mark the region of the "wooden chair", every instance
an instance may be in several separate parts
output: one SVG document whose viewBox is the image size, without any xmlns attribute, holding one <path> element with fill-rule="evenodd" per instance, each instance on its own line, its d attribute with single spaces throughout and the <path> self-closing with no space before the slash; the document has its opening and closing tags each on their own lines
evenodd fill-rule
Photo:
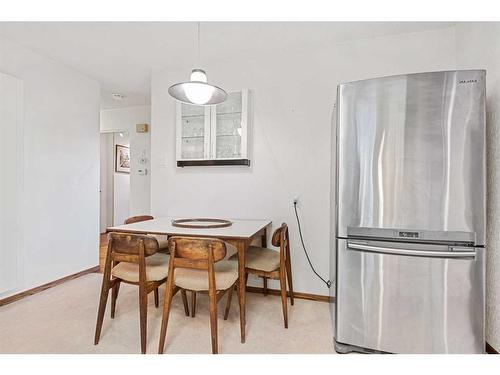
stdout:
<svg viewBox="0 0 500 375">
<path fill-rule="evenodd" d="M 233 256 L 238 256 L 238 252 L 237 248 L 233 245 L 227 242 L 225 242 L 226 250 L 226 255 L 224 259 L 225 260 L 230 258 Z M 195 318 L 196 310 L 196 291 L 191 291 L 191 317 Z"/>
<path fill-rule="evenodd" d="M 147 316 L 147 295 L 153 290 L 155 306 L 159 307 L 158 287 L 167 280 L 169 256 L 159 252 L 158 240 L 150 236 L 118 233 L 110 233 L 108 245 L 97 319 L 94 344 L 97 345 L 99 341 L 109 292 L 112 288 L 111 311 L 112 320 L 115 315 L 116 302 L 121 282 L 139 286 L 139 299 L 141 346 L 141 351 L 144 355 L 146 350 Z M 190 316 L 185 291 L 182 295 L 186 314 Z"/>
<path fill-rule="evenodd" d="M 267 282 L 267 278 L 280 280 L 280 285 L 282 305 L 284 321 L 284 327 L 288 328 L 287 292 L 286 283 L 288 278 L 289 293 L 291 305 L 294 304 L 292 277 L 288 231 L 287 223 L 283 223 L 273 234 L 272 239 L 272 245 L 280 248 L 280 252 L 267 248 L 254 246 L 250 246 L 246 254 L 246 275 L 251 274 L 259 276 L 263 278 L 264 295 L 268 295 Z M 237 262 L 238 258 L 234 256 L 230 259 Z"/>
<path fill-rule="evenodd" d="M 134 216 L 127 218 L 124 222 L 124 224 L 130 224 L 154 219 L 154 217 L 149 215 L 137 215 L 139 216 Z"/>
<path fill-rule="evenodd" d="M 217 312 L 217 302 L 229 291 L 224 316 L 224 320 L 228 318 L 232 294 L 238 282 L 238 270 L 237 263 L 227 260 L 223 260 L 226 254 L 226 246 L 224 242 L 218 239 L 181 237 L 170 237 L 169 242 L 170 253 L 169 270 L 170 277 L 168 279 L 165 294 L 158 353 L 163 354 L 172 296 L 175 292 L 174 287 L 199 292 L 208 290 L 212 348 L 213 355 L 218 353 Z"/>
<path fill-rule="evenodd" d="M 161 252 L 167 252 L 168 254 L 168 238 L 166 235 L 162 235 L 150 234 L 150 236 L 154 237 L 158 240 L 159 246 Z M 130 224 L 154 219 L 154 217 L 150 215 L 136 215 L 138 216 L 134 216 L 127 218 L 124 222 L 124 224 Z"/>
</svg>

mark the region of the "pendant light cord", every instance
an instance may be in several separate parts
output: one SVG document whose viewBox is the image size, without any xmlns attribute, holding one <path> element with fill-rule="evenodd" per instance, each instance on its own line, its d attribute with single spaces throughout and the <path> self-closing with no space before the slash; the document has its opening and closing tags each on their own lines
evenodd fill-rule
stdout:
<svg viewBox="0 0 500 375">
<path fill-rule="evenodd" d="M 201 66 L 201 54 L 200 33 L 200 29 L 201 27 L 200 22 L 197 22 L 197 35 L 198 53 L 198 66 Z"/>
</svg>

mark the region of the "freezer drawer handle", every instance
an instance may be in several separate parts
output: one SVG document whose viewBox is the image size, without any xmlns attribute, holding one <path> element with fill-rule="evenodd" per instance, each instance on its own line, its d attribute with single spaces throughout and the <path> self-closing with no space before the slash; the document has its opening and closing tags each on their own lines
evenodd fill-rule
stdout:
<svg viewBox="0 0 500 375">
<path fill-rule="evenodd" d="M 475 257 L 476 254 L 475 251 L 462 251 L 458 252 L 444 251 L 429 251 L 421 250 L 399 249 L 387 247 L 383 247 L 373 246 L 355 243 L 348 243 L 348 249 L 380 253 L 412 256 L 448 258 L 468 258 Z"/>
</svg>

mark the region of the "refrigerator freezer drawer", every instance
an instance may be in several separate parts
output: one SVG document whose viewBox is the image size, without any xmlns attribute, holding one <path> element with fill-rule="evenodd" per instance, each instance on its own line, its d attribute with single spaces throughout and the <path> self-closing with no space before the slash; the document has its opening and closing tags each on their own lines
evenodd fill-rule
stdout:
<svg viewBox="0 0 500 375">
<path fill-rule="evenodd" d="M 383 243 L 375 241 L 351 241 L 338 239 L 337 269 L 336 342 L 379 351 L 398 353 L 484 353 L 484 248 L 457 249 L 460 251 L 444 251 L 441 245 L 429 245 L 425 250 L 421 244 L 417 250 L 404 243 Z"/>
</svg>

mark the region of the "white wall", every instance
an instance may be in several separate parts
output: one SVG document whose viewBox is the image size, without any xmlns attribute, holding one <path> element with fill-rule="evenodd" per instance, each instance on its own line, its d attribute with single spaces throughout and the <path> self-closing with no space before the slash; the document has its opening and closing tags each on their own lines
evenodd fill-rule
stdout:
<svg viewBox="0 0 500 375">
<path fill-rule="evenodd" d="M 298 50 L 282 49 L 277 45 L 274 54 L 239 60 L 237 55 L 231 60 L 203 62 L 210 81 L 230 90 L 249 87 L 253 92 L 254 111 L 251 167 L 203 167 L 177 168 L 175 162 L 175 104 L 166 91 L 170 85 L 188 78 L 190 66 L 181 71 L 154 71 L 152 78 L 152 215 L 201 216 L 239 218 L 272 218 L 274 230 L 284 220 L 290 227 L 294 287 L 298 291 L 327 295 L 328 291 L 310 270 L 301 248 L 293 212 L 292 198 L 299 195 L 299 210 L 303 223 L 303 232 L 310 255 L 320 274 L 329 276 L 330 238 L 334 225 L 330 216 L 331 157 L 332 115 L 337 83 L 392 74 L 448 69 L 454 67 L 454 29 L 442 29 L 434 31 L 368 39 L 333 45 L 304 46 Z"/>
<path fill-rule="evenodd" d="M 13 292 L 30 288 L 88 268 L 98 264 L 98 221 L 99 111 L 100 89 L 98 83 L 62 65 L 0 37 L 0 71 L 17 77 L 23 82 L 24 90 L 24 134 L 21 140 L 23 149 L 23 171 L 24 185 L 22 192 L 24 203 L 20 209 L 23 220 L 20 256 L 19 263 L 22 267 L 17 288 Z"/>
<path fill-rule="evenodd" d="M 456 25 L 456 45 L 457 67 L 461 69 L 473 69 L 482 68 L 487 70 L 487 168 L 488 174 L 487 189 L 488 193 L 487 226 L 486 301 L 486 341 L 496 349 L 500 351 L 500 215 L 500 96 L 500 23 L 468 23 Z"/>
<path fill-rule="evenodd" d="M 131 155 L 130 189 L 129 204 L 129 216 L 144 214 L 149 214 L 151 210 L 151 181 L 150 164 L 149 160 L 151 156 L 151 132 L 145 133 L 136 133 L 136 124 L 146 123 L 150 125 L 151 110 L 150 106 L 137 106 L 124 108 L 107 110 L 102 110 L 100 115 L 101 131 L 112 131 L 117 132 L 127 130 L 129 135 L 129 139 Z M 139 163 L 139 159 L 143 152 L 148 161 L 144 166 Z M 138 170 L 148 168 L 148 175 L 139 175 Z"/>
<path fill-rule="evenodd" d="M 23 179 L 23 123 L 22 119 L 23 103 L 22 81 L 10 75 L 0 73 L 0 244 L 0 295 L 5 294 L 18 287 L 19 277 L 19 264 L 21 245 L 22 213 L 20 209 L 23 205 L 22 201 Z"/>
</svg>

